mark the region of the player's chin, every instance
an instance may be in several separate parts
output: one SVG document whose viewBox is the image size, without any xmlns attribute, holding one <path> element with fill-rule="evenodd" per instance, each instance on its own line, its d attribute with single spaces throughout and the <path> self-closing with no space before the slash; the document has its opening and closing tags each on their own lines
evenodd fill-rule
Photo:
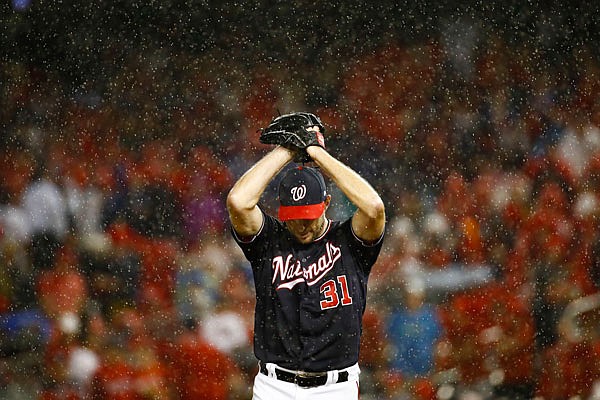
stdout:
<svg viewBox="0 0 600 400">
<path fill-rule="evenodd" d="M 313 239 L 313 235 L 309 233 L 303 235 L 295 234 L 294 236 L 299 243 L 305 244 L 310 243 Z"/>
</svg>

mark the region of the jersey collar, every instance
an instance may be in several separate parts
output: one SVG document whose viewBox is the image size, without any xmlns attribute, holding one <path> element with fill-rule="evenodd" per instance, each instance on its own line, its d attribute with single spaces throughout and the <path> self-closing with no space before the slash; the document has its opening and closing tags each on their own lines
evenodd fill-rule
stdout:
<svg viewBox="0 0 600 400">
<path fill-rule="evenodd" d="M 323 231 L 323 233 L 316 238 L 315 238 L 314 242 L 321 240 L 329 231 L 331 227 L 331 220 L 327 218 L 325 218 L 326 227 Z"/>
</svg>

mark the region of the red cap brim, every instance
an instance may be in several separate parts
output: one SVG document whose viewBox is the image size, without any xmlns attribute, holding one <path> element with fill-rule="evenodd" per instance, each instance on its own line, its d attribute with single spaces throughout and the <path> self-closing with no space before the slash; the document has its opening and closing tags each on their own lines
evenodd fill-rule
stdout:
<svg viewBox="0 0 600 400">
<path fill-rule="evenodd" d="M 316 219 L 320 217 L 325 210 L 325 202 L 320 202 L 322 203 L 308 205 L 286 206 L 281 205 L 279 208 L 279 220 L 284 221 L 298 219 Z"/>
</svg>

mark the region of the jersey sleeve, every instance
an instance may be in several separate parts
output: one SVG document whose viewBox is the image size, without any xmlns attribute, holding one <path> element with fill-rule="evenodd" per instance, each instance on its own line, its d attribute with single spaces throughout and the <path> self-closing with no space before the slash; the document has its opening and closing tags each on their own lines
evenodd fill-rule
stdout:
<svg viewBox="0 0 600 400">
<path fill-rule="evenodd" d="M 348 243 L 359 264 L 365 273 L 368 275 L 377 259 L 381 250 L 384 238 L 384 232 L 376 242 L 372 243 L 368 243 L 359 238 L 354 232 L 352 228 L 351 219 L 346 220 L 348 221 L 343 222 L 341 228 L 347 238 Z"/>
<path fill-rule="evenodd" d="M 274 236 L 277 229 L 277 221 L 271 216 L 267 214 L 261 209 L 263 213 L 263 223 L 257 234 L 255 236 L 248 238 L 241 238 L 231 226 L 231 231 L 234 239 L 241 249 L 247 259 L 254 265 L 253 261 L 257 261 L 267 253 L 267 248 L 271 242 L 270 238 Z"/>
</svg>

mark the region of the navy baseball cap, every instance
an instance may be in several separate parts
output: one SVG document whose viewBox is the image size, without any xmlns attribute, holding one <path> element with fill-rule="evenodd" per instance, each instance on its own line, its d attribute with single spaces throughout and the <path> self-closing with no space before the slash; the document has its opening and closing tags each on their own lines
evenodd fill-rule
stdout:
<svg viewBox="0 0 600 400">
<path fill-rule="evenodd" d="M 312 167 L 298 166 L 287 171 L 280 182 L 279 189 L 279 197 L 280 205 L 278 214 L 281 221 L 300 219 L 315 219 L 320 217 L 325 210 L 325 200 L 327 196 L 324 178 L 318 170 Z"/>
</svg>

